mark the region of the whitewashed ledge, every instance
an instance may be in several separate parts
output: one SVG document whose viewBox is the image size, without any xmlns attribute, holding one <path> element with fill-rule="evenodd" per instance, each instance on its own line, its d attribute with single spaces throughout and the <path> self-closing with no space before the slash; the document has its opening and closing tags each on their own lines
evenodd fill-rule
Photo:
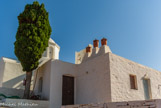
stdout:
<svg viewBox="0 0 161 108">
<path fill-rule="evenodd" d="M 60 108 L 161 108 L 161 99 L 157 99 L 153 100 L 140 101 L 136 101 L 120 102 L 110 102 L 106 103 L 90 104 L 74 105 L 63 106 Z"/>
<path fill-rule="evenodd" d="M 20 99 L 6 99 L 4 102 L 0 103 L 0 107 L 3 103 L 5 106 L 9 106 L 9 108 L 49 108 L 49 101 L 41 100 L 34 100 Z"/>
<path fill-rule="evenodd" d="M 24 91 L 23 89 L 7 88 L 5 87 L 0 87 L 0 93 L 1 93 L 7 96 L 19 96 L 21 99 L 23 97 Z"/>
</svg>

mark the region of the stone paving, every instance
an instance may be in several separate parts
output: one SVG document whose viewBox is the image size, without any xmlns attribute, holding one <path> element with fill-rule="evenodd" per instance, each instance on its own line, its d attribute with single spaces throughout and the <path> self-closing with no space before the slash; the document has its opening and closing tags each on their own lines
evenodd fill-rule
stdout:
<svg viewBox="0 0 161 108">
<path fill-rule="evenodd" d="M 62 106 L 61 108 L 161 108 L 161 100 L 148 100 L 146 101 L 136 101 L 122 102 L 113 102 L 105 103 L 91 104 L 77 105 Z"/>
</svg>

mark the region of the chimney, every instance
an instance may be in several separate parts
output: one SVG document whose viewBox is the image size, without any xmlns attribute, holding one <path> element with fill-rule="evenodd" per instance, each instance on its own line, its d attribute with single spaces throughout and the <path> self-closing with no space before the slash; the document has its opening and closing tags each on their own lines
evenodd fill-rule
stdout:
<svg viewBox="0 0 161 108">
<path fill-rule="evenodd" d="M 104 37 L 101 41 L 102 46 L 105 45 L 107 45 L 107 39 L 105 38 Z"/>
<path fill-rule="evenodd" d="M 92 50 L 91 46 L 88 45 L 86 48 L 86 53 L 88 53 L 92 52 Z"/>
<path fill-rule="evenodd" d="M 94 48 L 99 47 L 99 40 L 95 39 L 93 42 L 93 44 Z"/>
</svg>

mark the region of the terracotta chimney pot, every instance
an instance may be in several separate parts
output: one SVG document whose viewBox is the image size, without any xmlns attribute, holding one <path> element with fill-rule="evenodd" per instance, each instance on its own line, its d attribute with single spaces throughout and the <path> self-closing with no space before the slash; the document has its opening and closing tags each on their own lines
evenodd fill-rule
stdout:
<svg viewBox="0 0 161 108">
<path fill-rule="evenodd" d="M 93 44 L 94 48 L 99 47 L 99 40 L 95 39 L 93 42 Z"/>
<path fill-rule="evenodd" d="M 86 49 L 86 53 L 88 53 L 92 52 L 92 50 L 91 46 L 87 46 Z"/>
<path fill-rule="evenodd" d="M 104 37 L 101 41 L 102 46 L 105 45 L 107 45 L 107 39 L 105 38 Z"/>
</svg>

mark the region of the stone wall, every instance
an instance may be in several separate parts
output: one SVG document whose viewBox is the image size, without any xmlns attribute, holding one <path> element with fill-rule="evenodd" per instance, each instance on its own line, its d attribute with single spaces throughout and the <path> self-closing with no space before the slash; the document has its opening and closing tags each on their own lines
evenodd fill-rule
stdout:
<svg viewBox="0 0 161 108">
<path fill-rule="evenodd" d="M 147 101 L 136 101 L 122 102 L 113 102 L 105 103 L 91 104 L 77 105 L 62 106 L 61 108 L 161 108 L 161 100 L 149 100 Z"/>
</svg>

